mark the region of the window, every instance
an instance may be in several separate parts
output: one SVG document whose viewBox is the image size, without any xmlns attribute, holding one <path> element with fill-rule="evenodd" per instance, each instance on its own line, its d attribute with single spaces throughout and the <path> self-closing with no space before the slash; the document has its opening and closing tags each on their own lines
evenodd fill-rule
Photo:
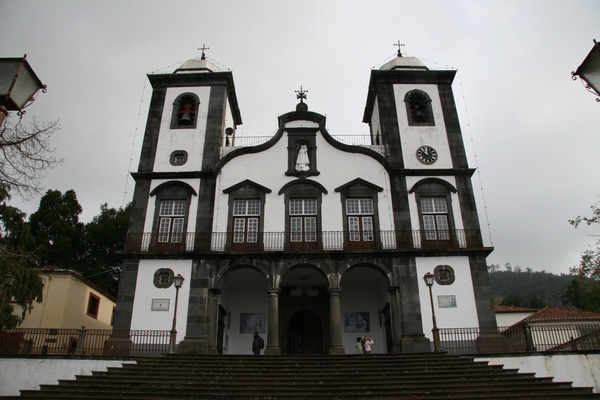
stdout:
<svg viewBox="0 0 600 400">
<path fill-rule="evenodd" d="M 178 96 L 173 105 L 173 111 L 171 123 L 171 128 L 195 128 L 196 126 L 197 116 L 199 104 L 199 98 L 194 94 L 190 93 L 186 93 Z"/>
<path fill-rule="evenodd" d="M 290 199 L 289 205 L 290 227 L 290 242 L 317 242 L 317 200 L 313 198 L 311 199 Z"/>
<path fill-rule="evenodd" d="M 421 211 L 423 223 L 423 228 L 426 240 L 450 240 L 449 229 L 449 223 L 447 203 L 445 197 L 421 197 L 420 200 Z"/>
<path fill-rule="evenodd" d="M 233 206 L 233 243 L 258 243 L 259 220 L 261 207 L 260 200 L 256 199 L 250 200 L 235 200 Z"/>
<path fill-rule="evenodd" d="M 183 241 L 183 237 L 185 218 L 187 203 L 185 200 L 163 200 L 160 205 L 158 242 L 163 243 L 180 243 Z"/>
<path fill-rule="evenodd" d="M 98 319 L 100 301 L 100 297 L 90 292 L 89 295 L 87 309 L 87 315 L 95 319 Z"/>
<path fill-rule="evenodd" d="M 414 125 L 433 126 L 434 122 L 431 104 L 431 100 L 425 92 L 418 90 L 414 90 L 407 93 L 405 97 L 405 102 L 407 110 L 409 125 Z"/>
<path fill-rule="evenodd" d="M 346 199 L 346 211 L 348 222 L 349 240 L 353 242 L 364 241 L 374 241 L 373 215 L 374 213 L 373 201 L 370 197 L 366 199 Z"/>
</svg>

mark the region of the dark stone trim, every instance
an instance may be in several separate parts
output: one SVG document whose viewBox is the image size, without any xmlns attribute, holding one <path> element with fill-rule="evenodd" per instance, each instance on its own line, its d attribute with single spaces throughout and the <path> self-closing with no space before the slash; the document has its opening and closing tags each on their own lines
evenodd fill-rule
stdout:
<svg viewBox="0 0 600 400">
<path fill-rule="evenodd" d="M 452 162 L 454 168 L 468 168 L 468 162 L 456 107 L 455 101 L 452 90 L 451 84 L 439 84 L 438 89 L 444 120 Z"/>
<path fill-rule="evenodd" d="M 113 331 L 129 331 L 131 328 L 131 323 L 133 312 L 133 306 L 135 297 L 137 278 L 139 266 L 139 259 L 127 259 L 122 262 L 117 300 L 117 303 L 113 325 Z"/>
<path fill-rule="evenodd" d="M 183 171 L 181 172 L 159 172 L 135 173 L 131 173 L 131 175 L 135 181 L 153 180 L 160 179 L 194 179 L 201 178 L 214 177 L 213 171 Z"/>
<path fill-rule="evenodd" d="M 455 194 L 458 190 L 452 185 L 446 181 L 436 178 L 426 178 L 415 183 L 408 193 L 412 193 L 418 190 L 419 186 L 430 183 L 433 183 L 438 184 L 446 188 Z"/>
<path fill-rule="evenodd" d="M 188 184 L 184 182 L 178 181 L 168 181 L 170 182 L 165 182 L 159 185 L 150 192 L 150 196 L 154 196 L 161 191 L 170 186 L 175 187 L 179 187 L 189 192 L 195 196 L 197 196 L 197 193 L 194 188 L 193 188 Z"/>
<path fill-rule="evenodd" d="M 302 179 L 298 179 L 300 180 L 295 180 L 287 183 L 279 190 L 278 194 L 280 195 L 284 193 L 291 187 L 300 184 L 306 184 L 314 187 L 318 189 L 321 193 L 328 194 L 328 192 L 324 186 L 317 182 L 310 180 Z"/>
<path fill-rule="evenodd" d="M 230 187 L 223 190 L 223 193 L 228 194 L 238 190 L 239 189 L 245 186 L 251 186 L 257 190 L 257 191 L 267 193 L 272 193 L 271 189 L 268 188 L 258 184 L 250 180 L 247 179 L 243 181 Z"/>
<path fill-rule="evenodd" d="M 160 89 L 165 90 L 166 88 L 179 87 L 188 87 L 211 86 L 215 87 L 221 85 L 226 87 L 227 95 L 230 105 L 235 125 L 242 125 L 242 120 L 240 110 L 238 104 L 232 71 L 220 71 L 222 72 L 200 73 L 164 74 L 147 74 L 148 78 L 152 86 L 155 90 Z"/>
<path fill-rule="evenodd" d="M 364 186 L 374 191 L 378 192 L 382 192 L 384 189 L 365 180 L 361 178 L 357 178 L 339 187 L 334 189 L 335 192 L 342 192 L 352 187 L 353 186 L 359 185 Z"/>
</svg>

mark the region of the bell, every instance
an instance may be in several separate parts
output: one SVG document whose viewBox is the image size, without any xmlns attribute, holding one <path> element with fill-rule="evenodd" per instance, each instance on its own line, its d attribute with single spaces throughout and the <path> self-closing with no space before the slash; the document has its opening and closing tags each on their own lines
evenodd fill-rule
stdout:
<svg viewBox="0 0 600 400">
<path fill-rule="evenodd" d="M 191 104 L 185 104 L 180 112 L 181 116 L 179 120 L 179 125 L 192 125 L 193 123 L 193 108 Z"/>
<path fill-rule="evenodd" d="M 183 112 L 181 116 L 179 121 L 179 125 L 192 125 L 193 121 L 191 112 Z"/>
</svg>

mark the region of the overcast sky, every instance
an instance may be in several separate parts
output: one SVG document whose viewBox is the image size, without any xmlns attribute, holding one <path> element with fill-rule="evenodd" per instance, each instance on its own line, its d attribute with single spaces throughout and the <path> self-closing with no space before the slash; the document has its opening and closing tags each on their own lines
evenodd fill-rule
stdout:
<svg viewBox="0 0 600 400">
<path fill-rule="evenodd" d="M 420 58 L 431 69 L 454 69 L 459 70 L 453 86 L 470 165 L 479 169 L 473 178 L 484 237 L 495 249 L 487 262 L 558 273 L 565 272 L 578 261 L 580 252 L 595 240 L 587 235 L 598 232 L 598 228 L 572 228 L 567 220 L 581 214 L 587 214 L 600 197 L 600 104 L 569 74 L 579 66 L 600 36 L 600 0 L 376 1 L 283 0 L 197 1 L 178 2 L 149 0 L 55 1 L 0 0 L 0 57 L 19 57 L 24 55 L 49 91 L 28 108 L 25 118 L 60 121 L 61 129 L 52 139 L 64 164 L 50 172 L 44 181 L 45 189 L 75 190 L 84 210 L 81 219 L 87 223 L 104 203 L 117 208 L 132 200 L 133 184 L 128 172 L 136 170 L 151 92 L 146 73 L 171 72 L 185 60 L 200 57 L 199 47 L 206 43 L 207 57 L 233 72 L 243 123 L 238 132 L 245 136 L 269 136 L 277 130 L 277 116 L 295 109 L 295 89 L 307 89 L 309 109 L 327 116 L 327 128 L 332 135 L 368 134 L 368 126 L 362 123 L 370 72 L 395 56 L 399 40 L 405 54 Z M 29 214 L 37 210 L 39 197 L 25 203 L 15 197 L 13 203 Z"/>
</svg>

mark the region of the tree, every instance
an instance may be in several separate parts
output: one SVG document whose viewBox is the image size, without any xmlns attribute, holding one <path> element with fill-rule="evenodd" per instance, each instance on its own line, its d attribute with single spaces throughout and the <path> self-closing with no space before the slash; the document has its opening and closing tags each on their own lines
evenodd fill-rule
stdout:
<svg viewBox="0 0 600 400">
<path fill-rule="evenodd" d="M 0 313 L 0 328 L 12 328 L 18 325 L 25 317 L 26 312 L 30 310 L 33 302 L 41 302 L 43 284 L 37 272 L 33 269 L 37 258 L 36 247 L 34 239 L 25 220 L 25 213 L 7 203 L 10 198 L 7 188 L 0 185 L 0 278 L 7 274 L 11 274 L 16 278 L 7 295 L 14 299 L 17 305 L 21 306 L 22 312 L 21 317 L 12 315 L 13 309 L 11 304 L 5 304 Z"/>
<path fill-rule="evenodd" d="M 7 191 L 13 190 L 25 199 L 30 198 L 32 194 L 37 193 L 41 190 L 41 180 L 45 175 L 46 171 L 62 163 L 60 159 L 54 157 L 55 148 L 50 145 L 50 138 L 59 128 L 59 121 L 49 122 L 39 122 L 33 117 L 30 126 L 23 125 L 20 117 L 16 123 L 8 116 L 0 128 L 0 150 L 3 154 L 0 158 L 0 184 Z"/>
<path fill-rule="evenodd" d="M 57 190 L 48 190 L 45 195 L 41 198 L 38 210 L 30 216 L 29 223 L 33 235 L 39 247 L 39 253 L 38 266 L 45 267 L 54 267 L 77 270 L 79 261 L 84 253 L 83 239 L 84 225 L 79 220 L 82 208 L 77 199 L 76 193 L 70 189 L 63 194 Z"/>
<path fill-rule="evenodd" d="M 124 208 L 109 208 L 107 204 L 100 205 L 100 214 L 94 217 L 92 221 L 85 225 L 84 236 L 85 253 L 80 265 L 80 273 L 89 280 L 99 285 L 112 294 L 116 296 L 121 267 L 121 258 L 115 252 L 124 248 L 128 226 L 131 203 Z"/>
<path fill-rule="evenodd" d="M 591 276 L 600 273 L 600 240 L 598 240 L 595 248 L 589 247 L 591 248 L 585 250 L 581 253 L 581 257 L 578 264 L 570 269 L 571 273 L 583 276 Z M 568 222 L 576 228 L 584 221 L 587 225 L 600 224 L 600 203 L 597 204 L 591 206 L 592 214 L 590 217 L 584 216 L 579 216 L 572 220 Z"/>
</svg>

